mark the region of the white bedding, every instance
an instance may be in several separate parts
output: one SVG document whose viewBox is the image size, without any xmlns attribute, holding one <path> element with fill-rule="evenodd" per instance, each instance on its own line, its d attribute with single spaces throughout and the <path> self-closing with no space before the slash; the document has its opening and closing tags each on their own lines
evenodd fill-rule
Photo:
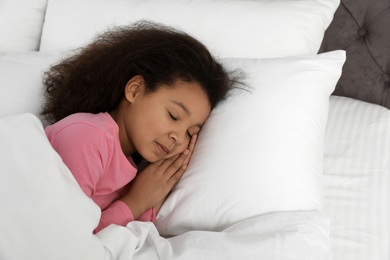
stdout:
<svg viewBox="0 0 390 260">
<path fill-rule="evenodd" d="M 215 205 L 225 203 L 226 207 L 217 211 L 219 216 L 210 212 L 205 203 L 190 202 L 199 214 L 191 213 L 196 225 L 182 228 L 181 233 L 163 232 L 161 222 L 159 232 L 177 237 L 163 238 L 152 223 L 131 222 L 128 227 L 111 226 L 94 237 L 92 232 L 99 222 L 100 210 L 81 190 L 70 172 L 48 142 L 41 123 L 34 114 L 19 114 L 0 118 L 0 177 L 3 181 L 0 185 L 0 259 L 205 259 L 236 259 L 241 256 L 247 259 L 331 259 L 327 217 L 320 214 L 321 206 L 299 207 L 294 205 L 302 201 L 294 197 L 308 187 L 301 197 L 303 201 L 320 205 L 319 181 L 322 171 L 321 165 L 323 142 L 328 105 L 328 98 L 340 74 L 345 57 L 344 52 L 334 52 L 329 54 L 262 60 L 232 60 L 230 65 L 244 67 L 251 79 L 252 92 L 246 93 L 254 105 L 244 109 L 247 118 L 236 112 L 236 118 L 246 119 L 233 124 L 242 126 L 245 120 L 248 128 L 253 127 L 251 113 L 265 126 L 270 126 L 265 134 L 256 130 L 253 135 L 267 136 L 269 142 L 261 141 L 262 153 L 257 148 L 250 153 L 256 156 L 251 159 L 244 155 L 241 160 L 235 159 L 237 165 L 268 164 L 270 168 L 251 171 L 242 167 L 229 173 L 233 176 L 239 176 L 243 181 L 241 194 L 248 194 L 245 198 L 236 197 L 231 190 L 213 189 L 219 193 L 234 196 L 221 201 L 208 200 L 209 207 L 218 209 Z M 33 85 L 35 90 L 40 90 L 39 80 L 42 74 L 42 67 L 12 59 L 12 55 L 4 55 L 3 62 L 4 83 L 0 80 L 4 93 L 15 85 L 26 86 Z M 178 220 L 186 220 L 185 209 L 174 203 L 170 202 L 173 209 L 165 212 L 173 216 L 183 216 Z M 33 53 L 29 61 L 51 62 L 51 56 Z M 13 82 L 12 71 L 18 71 L 19 65 L 25 72 L 22 81 Z M 228 183 L 220 180 L 225 177 L 229 179 L 227 170 L 220 170 L 224 174 L 219 178 L 217 172 L 212 173 L 218 180 L 216 186 Z M 266 159 L 267 149 L 275 149 L 273 161 Z M 290 156 L 280 156 L 286 145 L 294 154 Z M 39 111 L 36 102 L 27 107 L 27 111 Z M 173 230 L 182 224 L 171 220 L 169 227 Z M 257 184 L 266 184 L 271 177 L 276 177 L 266 189 Z M 276 168 L 281 157 L 287 169 Z M 207 165 L 209 169 L 219 164 L 217 159 Z M 209 176 L 205 175 L 202 182 L 213 183 Z M 254 211 L 269 204 L 270 210 Z M 290 158 L 303 164 L 287 164 Z M 269 120 L 269 115 L 277 115 L 279 120 Z M 254 140 L 248 135 L 247 143 L 253 144 Z M 186 187 L 197 187 L 192 180 Z M 278 77 L 282 70 L 286 73 L 283 79 Z M 300 177 L 307 167 L 308 176 Z M 237 100 L 230 98 L 233 109 Z M 215 229 L 204 229 L 205 223 Z M 283 106 L 275 101 L 284 99 Z M 205 160 L 201 162 L 193 165 L 205 165 Z M 231 140 L 230 146 L 238 147 Z M 315 181 L 310 186 L 312 175 Z M 289 136 L 283 131 L 289 129 Z M 300 159 L 296 159 L 295 155 L 301 155 Z M 197 198 L 191 194 L 186 197 Z M 218 143 L 212 147 L 221 147 Z M 225 102 L 225 110 L 229 107 Z"/>
<path fill-rule="evenodd" d="M 127 259 L 179 259 L 190 260 L 194 259 L 329 260 L 390 260 L 390 111 L 382 107 L 347 98 L 331 96 L 328 123 L 326 130 L 324 153 L 323 201 L 324 213 L 316 211 L 294 211 L 263 214 L 228 225 L 219 232 L 205 231 L 189 231 L 174 237 L 161 237 L 153 223 L 131 222 L 127 227 L 111 226 L 96 235 L 91 235 L 100 215 L 100 209 L 82 193 L 73 177 L 47 142 L 40 122 L 32 114 L 14 115 L 27 112 L 38 115 L 42 101 L 40 93 L 42 72 L 59 54 L 42 52 L 77 46 L 91 37 L 95 32 L 115 23 L 123 24 L 141 18 L 169 22 L 187 28 L 204 40 L 221 56 L 235 56 L 282 57 L 317 52 L 325 30 L 332 18 L 339 1 L 285 0 L 256 0 L 239 2 L 240 10 L 250 10 L 253 16 L 237 11 L 237 0 L 185 1 L 195 7 L 171 16 L 165 16 L 167 9 L 180 8 L 184 1 L 174 0 L 164 2 L 164 8 L 150 9 L 152 1 L 124 0 L 75 1 L 63 0 L 0 0 L 0 32 L 6 36 L 0 40 L 0 260 L 49 259 Z M 193 17 L 198 15 L 202 9 L 202 23 L 193 24 Z M 221 19 L 211 22 L 215 15 L 217 9 Z M 22 53 L 2 53 L 16 50 Z M 41 52 L 26 52 L 39 49 L 40 44 Z"/>
<path fill-rule="evenodd" d="M 115 226 L 109 227 L 98 234 L 106 246 L 115 249 L 116 254 L 120 253 L 119 259 L 126 259 L 149 260 L 153 259 L 196 260 L 206 259 L 215 260 L 259 259 L 270 260 L 331 260 L 331 253 L 327 231 L 328 227 L 328 219 L 316 211 L 308 211 L 304 212 L 283 212 L 267 214 L 241 221 L 221 232 L 197 231 L 192 231 L 170 238 L 164 238 L 159 235 L 153 224 L 149 223 L 131 222 L 126 228 Z"/>
<path fill-rule="evenodd" d="M 324 165 L 324 208 L 331 220 L 331 230 L 330 230 L 334 260 L 390 260 L 390 110 L 380 106 L 348 98 L 332 96 L 330 100 L 330 109 L 325 138 Z"/>
<path fill-rule="evenodd" d="M 100 216 L 100 210 L 81 190 L 70 172 L 62 162 L 59 156 L 51 147 L 44 133 L 42 125 L 38 118 L 30 113 L 0 118 L 0 179 L 0 260 L 37 259 L 81 259 L 85 260 L 114 259 L 138 259 L 142 260 L 159 259 L 218 259 L 268 259 L 288 260 L 303 259 L 331 259 L 328 229 L 328 218 L 317 211 L 287 212 L 271 213 L 240 221 L 220 232 L 200 231 L 192 231 L 170 238 L 162 238 L 153 224 L 134 221 L 126 227 L 111 225 L 94 236 L 92 232 L 97 224 Z"/>
<path fill-rule="evenodd" d="M 188 259 L 237 259 L 243 255 L 248 259 L 331 259 L 328 232 L 328 218 L 317 211 L 271 213 L 241 221 L 220 232 L 193 231 L 171 238 L 160 237 L 153 223 L 132 222 L 127 227 L 111 226 L 94 236 L 90 235 L 99 218 L 99 210 L 81 191 L 71 175 L 45 138 L 41 122 L 31 113 L 0 118 L 0 179 L 0 259 Z M 382 107 L 351 99 L 331 96 L 328 124 L 326 131 L 324 161 L 324 198 L 325 214 L 330 218 L 330 239 L 334 260 L 389 260 L 390 211 L 389 207 L 390 139 L 390 111 Z"/>
</svg>

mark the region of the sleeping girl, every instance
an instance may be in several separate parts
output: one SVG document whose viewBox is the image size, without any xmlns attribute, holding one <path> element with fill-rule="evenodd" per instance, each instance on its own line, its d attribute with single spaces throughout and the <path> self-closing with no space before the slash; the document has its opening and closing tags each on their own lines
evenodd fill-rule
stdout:
<svg viewBox="0 0 390 260">
<path fill-rule="evenodd" d="M 168 194 L 185 171 L 195 146 L 197 136 L 213 108 L 223 99 L 236 80 L 210 53 L 204 45 L 186 33 L 161 25 L 143 22 L 131 26 L 119 27 L 102 34 L 93 42 L 49 69 L 45 74 L 44 80 L 46 101 L 42 113 L 52 124 L 46 127 L 45 131 L 50 142 L 72 173 L 82 189 L 101 209 L 101 218 L 95 233 L 111 224 L 124 225 L 133 220 L 154 221 L 157 213 Z M 148 165 L 141 170 L 137 170 L 138 158 L 147 161 Z"/>
</svg>

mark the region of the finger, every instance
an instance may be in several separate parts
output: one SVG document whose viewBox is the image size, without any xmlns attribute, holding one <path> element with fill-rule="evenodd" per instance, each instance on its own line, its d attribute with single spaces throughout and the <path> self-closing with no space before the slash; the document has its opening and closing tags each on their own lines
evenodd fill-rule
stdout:
<svg viewBox="0 0 390 260">
<path fill-rule="evenodd" d="M 188 164 L 193 153 L 197 139 L 197 135 L 193 135 L 190 142 L 188 149 L 189 149 L 190 153 L 185 162 L 183 163 Z"/>
<path fill-rule="evenodd" d="M 166 169 L 164 173 L 167 179 L 170 179 L 172 175 L 173 175 L 184 165 L 186 165 L 185 162 L 187 159 L 190 153 L 188 149 L 187 149 L 177 157 L 177 159 L 172 162 L 171 163 Z M 168 161 L 167 164 L 169 163 Z"/>
<path fill-rule="evenodd" d="M 188 147 L 188 148 L 190 151 L 192 153 L 194 149 L 197 139 L 197 135 L 193 135 L 190 141 L 190 143 Z"/>
<path fill-rule="evenodd" d="M 180 179 L 186 170 L 187 166 L 186 164 L 185 164 L 176 171 L 175 174 L 174 173 L 168 181 L 168 185 L 170 186 L 171 190 L 172 188 Z"/>
<path fill-rule="evenodd" d="M 169 167 L 170 164 L 180 156 L 180 154 L 176 154 L 178 155 L 175 155 L 166 159 L 161 160 L 157 162 L 156 162 L 158 166 L 163 168 L 164 170 L 168 167 Z"/>
<path fill-rule="evenodd" d="M 188 149 L 190 153 L 187 159 L 186 163 L 188 163 L 189 159 L 191 156 L 193 152 L 197 139 L 197 135 L 196 134 L 192 136 L 189 144 L 187 149 Z M 158 165 L 161 166 L 164 164 L 167 167 L 175 160 L 181 155 L 179 154 L 177 155 L 176 155 L 167 159 L 161 160 Z"/>
</svg>

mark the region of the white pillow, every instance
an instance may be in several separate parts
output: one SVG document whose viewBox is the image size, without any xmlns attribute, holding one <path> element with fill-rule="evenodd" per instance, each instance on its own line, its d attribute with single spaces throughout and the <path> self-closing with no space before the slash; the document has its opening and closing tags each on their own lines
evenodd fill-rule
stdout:
<svg viewBox="0 0 390 260">
<path fill-rule="evenodd" d="M 0 213 L 0 259 L 7 259 L 94 259 L 104 259 L 105 250 L 99 239 L 91 234 L 100 220 L 100 208 L 89 198 L 84 194 L 71 173 L 51 146 L 38 119 L 30 114 L 25 114 L 0 118 Z"/>
<path fill-rule="evenodd" d="M 241 90 L 235 90 L 227 100 L 219 104 L 213 111 L 203 127 L 189 167 L 164 204 L 157 217 L 156 225 L 162 235 L 177 235 L 190 230 L 206 230 L 219 231 L 241 220 L 266 213 L 281 211 L 304 210 L 322 210 L 321 185 L 324 133 L 327 119 L 329 98 L 340 76 L 345 57 L 345 51 L 336 51 L 319 55 L 259 60 L 253 59 L 227 59 L 223 62 L 230 68 L 243 68 L 247 75 L 251 93 Z"/>
<path fill-rule="evenodd" d="M 29 51 L 38 50 L 40 42 L 41 35 L 45 13 L 47 2 L 47 0 L 0 0 L 0 52 L 8 52 Z"/>
<path fill-rule="evenodd" d="M 247 1 L 227 0 L 166 0 L 162 1 L 152 0 L 51 0 L 48 4 L 40 49 L 44 51 L 63 50 L 82 46 L 91 40 L 96 33 L 106 30 L 108 26 L 129 24 L 142 19 L 146 19 L 176 27 L 189 33 L 207 45 L 214 54 L 220 57 L 257 58 L 274 57 L 280 57 L 293 55 L 316 54 L 319 49 L 325 31 L 333 18 L 334 13 L 339 4 L 339 0 L 316 1 L 310 0 L 251 0 Z"/>
<path fill-rule="evenodd" d="M 39 116 L 43 102 L 43 89 L 42 78 L 44 70 L 46 69 L 59 58 L 59 55 L 53 54 L 48 54 L 37 52 L 25 52 L 21 53 L 16 53 L 0 54 L 0 118 L 4 116 L 28 112 L 32 113 L 40 118 L 43 123 L 48 124 L 43 118 Z"/>
</svg>

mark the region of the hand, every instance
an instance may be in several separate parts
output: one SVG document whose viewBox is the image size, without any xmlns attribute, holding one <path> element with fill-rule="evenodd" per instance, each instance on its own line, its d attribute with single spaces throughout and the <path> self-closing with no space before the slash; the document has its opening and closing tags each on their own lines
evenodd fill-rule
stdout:
<svg viewBox="0 0 390 260">
<path fill-rule="evenodd" d="M 125 202 L 128 205 L 136 219 L 148 209 L 157 206 L 158 210 L 172 188 L 174 186 L 184 173 L 186 169 L 196 143 L 197 136 L 195 134 L 191 139 L 190 143 L 187 149 L 180 154 L 167 159 L 156 162 L 149 165 L 139 173 L 138 173 L 136 177 L 132 182 L 129 191 L 121 200 Z"/>
<path fill-rule="evenodd" d="M 195 136 L 192 136 L 188 149 L 189 149 L 190 153 L 188 157 L 188 160 L 183 163 L 188 164 L 194 149 L 197 139 L 197 135 L 193 135 Z M 156 214 L 158 213 L 166 199 L 169 195 L 169 193 L 155 206 L 154 206 Z"/>
</svg>

